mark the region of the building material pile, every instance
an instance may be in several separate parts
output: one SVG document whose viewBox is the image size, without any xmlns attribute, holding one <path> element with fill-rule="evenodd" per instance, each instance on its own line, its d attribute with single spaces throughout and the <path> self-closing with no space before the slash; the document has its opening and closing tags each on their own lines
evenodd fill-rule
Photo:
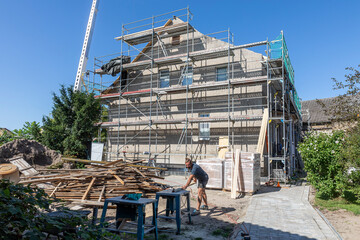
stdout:
<svg viewBox="0 0 360 240">
<path fill-rule="evenodd" d="M 103 199 L 120 196 L 125 194 L 134 193 L 142 193 L 142 197 L 151 197 L 155 196 L 156 192 L 160 191 L 168 187 L 161 183 L 156 182 L 151 178 L 164 178 L 156 176 L 154 170 L 159 168 L 140 165 L 135 165 L 146 160 L 127 163 L 122 160 L 108 163 L 101 165 L 94 165 L 85 169 L 72 169 L 68 170 L 62 169 L 54 169 L 40 170 L 45 175 L 39 175 L 25 178 L 19 183 L 26 184 L 36 184 L 45 183 L 50 184 L 51 187 L 45 189 L 46 193 L 60 199 L 73 201 L 84 200 L 94 200 Z"/>
<path fill-rule="evenodd" d="M 238 149 L 233 156 L 233 152 L 227 152 L 225 155 L 225 160 L 217 158 L 197 160 L 197 164 L 202 167 L 209 176 L 209 181 L 207 187 L 211 188 L 220 189 L 231 190 L 236 196 L 236 192 L 248 193 L 253 194 L 259 189 L 260 185 L 260 154 L 256 153 L 248 152 L 242 152 Z"/>
</svg>

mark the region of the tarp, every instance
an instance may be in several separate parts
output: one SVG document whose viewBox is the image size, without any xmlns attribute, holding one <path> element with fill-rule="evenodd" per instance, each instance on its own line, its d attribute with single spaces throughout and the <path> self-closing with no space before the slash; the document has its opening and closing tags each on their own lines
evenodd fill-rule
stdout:
<svg viewBox="0 0 360 240">
<path fill-rule="evenodd" d="M 130 61 L 130 57 L 128 56 L 120 56 L 110 60 L 108 63 L 104 64 L 101 68 L 106 74 L 111 74 L 109 75 L 116 76 L 120 71 L 121 67 L 121 63 L 124 64 L 129 63 Z"/>
</svg>

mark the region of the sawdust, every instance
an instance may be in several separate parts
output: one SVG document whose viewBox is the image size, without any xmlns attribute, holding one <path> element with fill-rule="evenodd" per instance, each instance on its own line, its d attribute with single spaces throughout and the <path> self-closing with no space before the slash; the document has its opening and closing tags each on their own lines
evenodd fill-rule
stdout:
<svg viewBox="0 0 360 240">
<path fill-rule="evenodd" d="M 18 139 L 13 141 L 12 141 L 0 146 L 0 163 L 8 163 L 11 158 L 17 157 L 21 157 L 27 162 L 31 165 L 38 169 L 47 167 L 51 165 L 59 164 L 61 161 L 61 154 L 57 152 L 46 147 L 35 140 Z"/>
</svg>

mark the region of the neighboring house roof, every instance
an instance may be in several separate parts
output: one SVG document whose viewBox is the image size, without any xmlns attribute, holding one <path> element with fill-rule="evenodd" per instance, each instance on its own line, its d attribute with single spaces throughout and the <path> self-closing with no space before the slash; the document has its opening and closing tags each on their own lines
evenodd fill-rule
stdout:
<svg viewBox="0 0 360 240">
<path fill-rule="evenodd" d="M 311 123 L 330 123 L 331 121 L 331 116 L 327 115 L 324 110 L 323 106 L 317 101 L 319 101 L 325 105 L 325 106 L 329 106 L 333 104 L 334 98 L 325 98 L 323 99 L 319 99 L 304 101 L 301 102 L 302 108 L 303 118 L 303 122 L 305 123 L 309 121 Z"/>
<path fill-rule="evenodd" d="M 4 132 L 6 132 L 11 135 L 14 133 L 6 128 L 0 128 L 0 135 L 4 134 Z"/>
</svg>

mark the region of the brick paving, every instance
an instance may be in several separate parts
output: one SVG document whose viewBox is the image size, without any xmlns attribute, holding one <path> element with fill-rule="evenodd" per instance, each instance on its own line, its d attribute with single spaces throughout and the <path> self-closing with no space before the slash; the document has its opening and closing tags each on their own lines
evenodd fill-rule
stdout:
<svg viewBox="0 0 360 240">
<path fill-rule="evenodd" d="M 244 223 L 250 233 L 251 240 L 280 239 L 339 239 L 336 234 L 331 228 L 312 207 L 308 201 L 309 186 L 293 186 L 284 188 L 266 187 L 262 187 L 258 193 L 253 196 L 244 219 Z M 237 239 L 242 239 L 239 235 Z"/>
</svg>

